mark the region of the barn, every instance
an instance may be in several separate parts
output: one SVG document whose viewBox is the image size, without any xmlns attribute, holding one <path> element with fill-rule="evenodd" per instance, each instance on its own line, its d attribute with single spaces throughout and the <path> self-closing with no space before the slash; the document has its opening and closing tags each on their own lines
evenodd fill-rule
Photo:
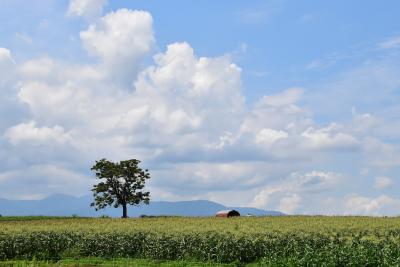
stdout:
<svg viewBox="0 0 400 267">
<path fill-rule="evenodd" d="M 238 211 L 234 210 L 223 210 L 221 211 L 220 211 L 216 213 L 216 217 L 239 217 L 240 215 L 240 213 Z"/>
</svg>

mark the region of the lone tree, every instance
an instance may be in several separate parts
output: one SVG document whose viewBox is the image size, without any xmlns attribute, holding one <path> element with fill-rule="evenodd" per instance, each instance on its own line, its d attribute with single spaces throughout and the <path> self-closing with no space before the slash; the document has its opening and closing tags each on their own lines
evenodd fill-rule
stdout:
<svg viewBox="0 0 400 267">
<path fill-rule="evenodd" d="M 145 186 L 146 179 L 150 179 L 150 175 L 147 169 L 143 170 L 138 166 L 140 161 L 135 159 L 127 160 L 116 163 L 109 161 L 105 159 L 101 159 L 95 163 L 91 170 L 95 171 L 96 177 L 102 181 L 93 186 L 92 193 L 93 191 L 94 201 L 91 206 L 96 208 L 96 211 L 104 208 L 107 206 L 112 206 L 115 208 L 122 206 L 123 210 L 123 214 L 122 218 L 127 218 L 127 205 L 133 205 L 137 206 L 141 203 L 149 204 L 150 198 L 150 192 L 145 192 L 142 190 Z"/>
</svg>

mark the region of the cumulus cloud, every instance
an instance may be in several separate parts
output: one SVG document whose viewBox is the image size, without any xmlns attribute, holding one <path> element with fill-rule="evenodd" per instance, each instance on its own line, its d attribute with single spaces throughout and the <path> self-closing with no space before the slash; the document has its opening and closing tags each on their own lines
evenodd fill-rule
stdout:
<svg viewBox="0 0 400 267">
<path fill-rule="evenodd" d="M 354 137 L 349 134 L 340 131 L 340 125 L 332 124 L 327 127 L 318 129 L 315 129 L 311 127 L 306 130 L 306 131 L 302 133 L 302 137 L 306 139 L 308 143 L 312 148 L 323 149 L 327 149 L 332 148 L 336 149 L 345 148 L 343 149 L 350 148 L 348 149 L 355 148 L 358 144 L 358 142 L 355 137 Z"/>
<path fill-rule="evenodd" d="M 241 133 L 253 132 L 257 133 L 263 129 L 271 129 L 279 131 L 285 131 L 295 133 L 297 136 L 299 131 L 303 131 L 308 127 L 314 124 L 312 120 L 311 114 L 297 103 L 303 94 L 303 90 L 298 88 L 291 88 L 277 94 L 265 95 L 256 103 L 252 109 L 246 116 L 241 126 Z"/>
<path fill-rule="evenodd" d="M 378 197 L 367 197 L 354 194 L 346 197 L 344 205 L 345 209 L 345 214 L 358 215 L 374 215 L 378 216 L 383 215 L 398 215 L 400 211 L 400 199 L 390 197 L 386 195 L 382 195 Z"/>
<path fill-rule="evenodd" d="M 0 119 L 0 136 L 2 135 L 4 130 L 13 124 L 16 120 L 20 118 L 24 112 L 22 107 L 20 107 L 16 94 L 16 84 L 18 81 L 18 76 L 17 65 L 10 50 L 0 47 Z M 1 146 L 1 140 L 0 142 L 0 148 Z"/>
<path fill-rule="evenodd" d="M 257 194 L 254 198 L 252 205 L 261 208 L 277 209 L 283 212 L 290 214 L 307 210 L 307 205 L 311 205 L 316 198 L 321 197 L 321 193 L 334 189 L 344 177 L 340 174 L 329 172 L 313 171 L 305 174 L 293 173 L 287 178 L 279 182 L 272 183 L 268 185 Z"/>
<path fill-rule="evenodd" d="M 250 195 L 252 190 L 270 180 L 274 174 L 285 175 L 296 170 L 298 163 L 304 160 L 304 148 L 296 144 L 304 131 L 315 125 L 309 112 L 297 104 L 303 94 L 303 89 L 292 88 L 275 95 L 265 95 L 250 112 L 246 111 L 241 82 L 241 70 L 228 56 L 214 57 L 198 57 L 188 43 L 169 44 L 164 52 L 155 55 L 153 64 L 139 72 L 132 91 L 114 84 L 97 65 L 70 65 L 45 57 L 24 62 L 19 68 L 19 74 L 25 78 L 19 84 L 18 96 L 20 101 L 28 106 L 35 122 L 17 124 L 8 129 L 5 136 L 15 147 L 23 144 L 28 147 L 45 140 L 69 144 L 59 148 L 61 153 L 80 153 L 81 164 L 89 165 L 94 158 L 105 157 L 116 159 L 135 156 L 157 167 L 163 166 L 162 171 L 155 170 L 153 188 L 164 188 L 164 195 L 178 195 L 179 184 L 192 185 L 190 194 L 196 191 L 200 196 L 216 190 L 237 190 L 245 187 Z M 302 201 L 298 192 L 283 196 L 282 205 L 276 206 L 290 212 Z M 285 160 L 296 158 L 285 172 L 277 171 L 281 166 L 270 159 L 276 157 Z M 127 15 L 125 11 L 112 13 Z M 98 57 L 108 57 L 99 52 Z M 340 145 L 333 142 L 330 146 Z"/>
<path fill-rule="evenodd" d="M 316 214 L 339 215 L 352 215 L 397 216 L 400 212 L 400 199 L 386 195 L 382 195 L 375 197 L 365 196 L 355 193 L 348 193 L 343 196 L 337 194 L 339 189 L 343 192 L 354 189 L 349 188 L 349 184 L 353 179 L 345 175 L 331 172 L 313 171 L 305 174 L 295 173 L 291 174 L 288 178 L 284 179 L 279 182 L 272 182 L 259 192 L 254 198 L 252 203 L 255 207 L 280 210 L 289 214 Z M 380 189 L 387 187 L 391 184 L 391 179 L 387 177 L 379 177 L 375 179 L 375 188 Z"/>
<path fill-rule="evenodd" d="M 287 213 L 289 214 L 296 210 L 299 207 L 302 200 L 302 199 L 298 194 L 294 194 L 292 195 L 286 196 L 281 199 L 278 207 L 276 208 L 279 210 L 285 213 Z"/>
<path fill-rule="evenodd" d="M 19 71 L 21 75 L 25 78 L 29 79 L 30 78 L 38 78 L 36 79 L 45 78 L 49 78 L 55 66 L 54 62 L 51 58 L 47 57 L 43 57 L 35 60 L 29 60 L 25 62 L 19 66 Z"/>
<path fill-rule="evenodd" d="M 49 127 L 37 127 L 35 122 L 32 121 L 28 123 L 22 123 L 17 125 L 10 128 L 5 132 L 5 136 L 12 144 L 17 145 L 24 142 L 35 143 L 33 144 L 42 143 L 47 143 L 53 141 L 57 143 L 64 143 L 70 138 L 68 134 L 69 133 L 65 133 L 64 129 L 57 125 L 51 128 Z"/>
<path fill-rule="evenodd" d="M 96 59 L 95 63 L 82 63 L 66 62 L 46 55 L 16 63 L 8 49 L 0 48 L 0 115 L 0 158 L 4 164 L 0 166 L 0 187 L 7 190 L 0 192 L 0 197 L 35 198 L 54 193 L 86 194 L 92 182 L 89 169 L 94 160 L 105 157 L 113 161 L 138 157 L 153 175 L 149 185 L 156 198 L 175 200 L 208 198 L 229 205 L 251 205 L 262 208 L 276 209 L 289 213 L 342 213 L 349 212 L 379 214 L 387 209 L 396 210 L 397 200 L 386 196 L 377 198 L 354 195 L 356 180 L 348 175 L 338 173 L 343 160 L 351 159 L 351 170 L 374 168 L 387 170 L 399 165 L 399 146 L 392 140 L 397 137 L 395 128 L 382 130 L 388 123 L 381 119 L 382 113 L 348 111 L 349 120 L 337 122 L 326 121 L 322 123 L 314 118 L 315 105 L 303 104 L 310 96 L 309 90 L 295 87 L 272 93 L 267 91 L 255 104 L 246 103 L 242 83 L 242 70 L 229 55 L 210 57 L 198 55 L 188 42 L 171 43 L 153 55 L 153 49 L 156 45 L 152 25 L 152 17 L 148 12 L 120 9 L 93 21 L 80 34 L 80 39 L 87 52 Z M 105 1 L 71 1 L 69 15 L 97 17 Z M 377 180 L 375 187 L 384 188 L 388 182 L 383 179 Z M 363 178 L 373 185 L 375 176 L 367 174 Z M 33 186 L 20 189 L 19 184 L 25 183 Z M 393 139 L 384 140 L 389 131 Z M 398 114 L 391 109 L 389 114 Z"/>
<path fill-rule="evenodd" d="M 0 48 L 0 59 L 3 67 L 8 65 L 9 64 L 13 62 L 12 56 L 10 50 L 9 50 L 5 48 Z"/>
<path fill-rule="evenodd" d="M 272 129 L 261 129 L 256 136 L 256 143 L 261 144 L 271 144 L 281 139 L 285 139 L 289 136 L 288 135 L 285 131 L 280 131 L 282 130 L 277 131 Z"/>
<path fill-rule="evenodd" d="M 23 145 L 25 150 L 40 143 L 41 146 L 52 141 L 59 144 L 68 142 L 68 147 L 64 146 L 57 148 L 53 153 L 71 154 L 81 150 L 79 156 L 88 167 L 92 160 L 103 156 L 118 159 L 134 156 L 148 161 L 154 160 L 159 162 L 171 160 L 176 155 L 186 157 L 195 151 L 201 151 L 217 135 L 237 125 L 237 116 L 241 114 L 244 105 L 240 81 L 240 69 L 227 57 L 208 58 L 204 57 L 198 58 L 188 43 L 177 43 L 169 45 L 164 53 L 157 54 L 154 58 L 154 65 L 144 69 L 140 74 L 134 86 L 134 91 L 113 85 L 97 66 L 71 65 L 53 60 L 47 57 L 26 61 L 19 66 L 19 72 L 23 79 L 19 82 L 18 95 L 19 101 L 28 107 L 33 120 L 28 123 L 19 123 L 9 127 L 5 134 L 6 139 L 15 146 Z M 188 70 L 184 75 L 175 75 Z"/>
<path fill-rule="evenodd" d="M 104 7 L 108 2 L 108 0 L 70 0 L 68 8 L 67 15 L 72 16 L 84 17 L 85 18 L 89 20 L 95 19 L 96 18 L 100 16 L 102 12 Z"/>
<path fill-rule="evenodd" d="M 251 188 L 262 183 L 261 170 L 268 174 L 271 170 L 258 164 L 242 162 L 238 162 L 234 164 L 230 162 L 223 163 L 203 162 L 194 162 L 192 163 L 182 163 L 169 166 L 168 170 L 163 170 L 163 175 L 169 178 L 164 180 L 159 179 L 156 184 L 160 187 L 165 187 L 171 190 L 178 192 L 185 188 L 190 190 L 189 194 L 196 192 L 205 192 L 211 189 L 218 191 Z"/>
<path fill-rule="evenodd" d="M 127 80 L 131 83 L 135 78 L 135 74 L 138 70 L 142 60 L 150 51 L 154 44 L 154 39 L 152 27 L 152 17 L 150 13 L 143 11 L 136 11 L 125 9 L 121 9 L 110 13 L 103 17 L 98 22 L 91 24 L 87 30 L 80 33 L 80 37 L 86 49 L 90 55 L 97 57 L 101 60 L 101 64 L 104 64 L 103 71 L 109 72 L 110 78 L 116 80 Z"/>
</svg>

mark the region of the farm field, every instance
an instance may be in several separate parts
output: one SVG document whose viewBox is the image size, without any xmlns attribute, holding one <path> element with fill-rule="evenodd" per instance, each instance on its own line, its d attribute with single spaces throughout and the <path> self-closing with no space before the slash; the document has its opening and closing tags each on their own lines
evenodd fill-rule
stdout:
<svg viewBox="0 0 400 267">
<path fill-rule="evenodd" d="M 295 216 L 284 216 L 280 217 L 220 218 L 190 218 L 178 217 L 121 219 L 99 218 L 42 218 L 38 217 L 18 218 L 0 217 L 0 259 L 5 263 L 11 260 L 32 260 L 57 262 L 61 260 L 77 260 L 90 257 L 105 259 L 127 259 L 150 260 L 148 264 L 158 264 L 153 261 L 173 261 L 170 266 L 182 266 L 182 261 L 210 264 L 222 263 L 232 267 L 249 264 L 277 266 L 319 265 L 334 266 L 352 265 L 357 266 L 391 266 L 400 264 L 400 218 L 351 217 Z"/>
<path fill-rule="evenodd" d="M 141 267 L 234 267 L 234 264 L 223 264 L 207 263 L 184 261 L 160 261 L 152 260 L 118 259 L 110 259 L 88 258 L 83 259 L 71 259 L 52 261 L 28 261 L 24 260 L 4 261 L 0 262 L 0 267 L 46 267 L 44 266 L 56 267 L 60 266 L 65 267 L 76 267 L 80 266 L 84 267 L 93 266 L 100 266 L 105 267 L 118 266 Z"/>
</svg>

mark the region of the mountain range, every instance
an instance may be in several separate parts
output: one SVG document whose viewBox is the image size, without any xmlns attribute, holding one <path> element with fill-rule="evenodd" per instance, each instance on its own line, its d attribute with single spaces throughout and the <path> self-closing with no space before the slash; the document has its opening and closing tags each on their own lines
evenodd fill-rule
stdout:
<svg viewBox="0 0 400 267">
<path fill-rule="evenodd" d="M 0 199 L 0 215 L 5 216 L 71 216 L 73 215 L 85 217 L 96 217 L 104 215 L 114 217 L 120 217 L 123 209 L 108 208 L 98 211 L 91 207 L 92 196 L 75 197 L 61 194 L 56 194 L 40 200 L 14 200 Z M 160 201 L 153 201 L 148 205 L 143 205 L 134 207 L 130 206 L 127 213 L 131 217 L 138 217 L 142 215 L 153 216 L 214 216 L 219 210 L 234 209 L 245 215 L 250 214 L 256 216 L 279 216 L 284 214 L 278 211 L 270 211 L 246 207 L 229 207 L 207 200 L 194 200 L 192 201 L 180 201 L 176 202 Z"/>
</svg>

